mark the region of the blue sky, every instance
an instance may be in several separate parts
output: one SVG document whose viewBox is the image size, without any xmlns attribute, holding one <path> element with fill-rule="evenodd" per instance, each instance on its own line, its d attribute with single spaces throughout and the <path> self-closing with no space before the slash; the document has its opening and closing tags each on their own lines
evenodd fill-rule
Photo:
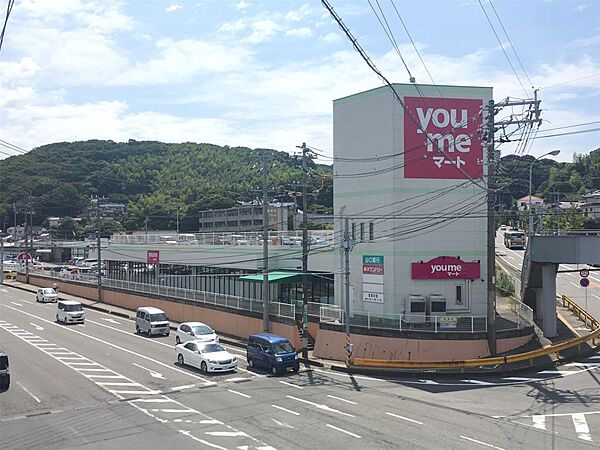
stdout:
<svg viewBox="0 0 600 450">
<path fill-rule="evenodd" d="M 26 149 L 52 142 L 90 139 L 184 141 L 277 149 L 292 152 L 303 142 L 332 153 L 332 100 L 381 85 L 381 81 L 367 67 L 319 1 L 271 0 L 146 1 L 138 0 L 16 0 L 0 54 L 0 138 Z M 394 9 L 395 4 L 436 84 L 493 86 L 495 99 L 533 95 L 527 77 L 539 91 L 545 121 L 538 135 L 570 132 L 600 127 L 600 123 L 557 130 L 552 129 L 600 120 L 600 1 L 553 1 L 484 0 L 484 5 L 526 90 L 521 87 L 489 25 L 478 1 L 442 1 L 370 0 L 374 8 L 381 6 L 402 54 L 417 82 L 431 83 Z M 329 0 L 376 65 L 393 82 L 408 83 L 408 75 L 367 0 Z M 574 152 L 586 153 L 600 146 L 600 131 L 535 140 L 527 152 L 536 155 L 560 148 L 559 160 L 570 161 Z M 493 4 L 528 75 L 522 70 L 493 11 Z M 502 145 L 503 156 L 514 151 L 514 145 Z M 2 18 L 7 0 L 0 0 Z"/>
</svg>

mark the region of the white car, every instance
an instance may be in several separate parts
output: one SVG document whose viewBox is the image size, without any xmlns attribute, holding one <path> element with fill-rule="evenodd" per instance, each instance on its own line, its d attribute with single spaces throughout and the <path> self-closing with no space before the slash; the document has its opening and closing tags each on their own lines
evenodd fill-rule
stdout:
<svg viewBox="0 0 600 450">
<path fill-rule="evenodd" d="M 36 301 L 39 302 L 57 302 L 58 300 L 58 295 L 54 289 L 50 288 L 41 288 L 37 290 Z"/>
<path fill-rule="evenodd" d="M 195 341 L 189 341 L 189 342 L 176 345 L 177 362 L 181 365 L 185 364 L 199 368 L 203 373 L 212 372 L 236 371 L 237 367 L 237 361 L 236 357 L 225 350 L 220 344 L 213 342 L 203 343 Z"/>
<path fill-rule="evenodd" d="M 216 333 L 212 328 L 205 324 L 200 322 L 187 322 L 179 325 L 176 334 L 176 344 L 184 343 L 192 340 L 202 342 L 219 342 L 219 339 Z"/>
<path fill-rule="evenodd" d="M 73 323 L 84 323 L 85 319 L 85 313 L 83 309 L 82 304 L 76 301 L 62 300 L 57 303 L 56 320 L 58 322 L 63 322 L 64 324 Z"/>
</svg>

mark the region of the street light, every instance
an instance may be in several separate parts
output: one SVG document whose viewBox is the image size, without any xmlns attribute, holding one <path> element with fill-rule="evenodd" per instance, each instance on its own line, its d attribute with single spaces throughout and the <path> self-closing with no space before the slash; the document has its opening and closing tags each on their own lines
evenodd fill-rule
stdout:
<svg viewBox="0 0 600 450">
<path fill-rule="evenodd" d="M 529 170 L 529 186 L 528 209 L 529 219 L 528 234 L 529 238 L 532 235 L 533 229 L 532 201 L 532 168 L 534 163 L 540 159 L 546 156 L 557 156 L 560 152 L 560 150 L 553 150 L 542 155 L 536 158 L 530 163 Z"/>
</svg>

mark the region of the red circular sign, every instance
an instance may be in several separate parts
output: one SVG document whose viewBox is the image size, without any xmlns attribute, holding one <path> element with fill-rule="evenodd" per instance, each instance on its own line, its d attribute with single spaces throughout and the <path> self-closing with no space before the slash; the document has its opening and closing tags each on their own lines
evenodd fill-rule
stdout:
<svg viewBox="0 0 600 450">
<path fill-rule="evenodd" d="M 18 260 L 23 260 L 32 259 L 30 254 L 29 254 L 25 252 L 21 252 L 17 257 Z"/>
</svg>

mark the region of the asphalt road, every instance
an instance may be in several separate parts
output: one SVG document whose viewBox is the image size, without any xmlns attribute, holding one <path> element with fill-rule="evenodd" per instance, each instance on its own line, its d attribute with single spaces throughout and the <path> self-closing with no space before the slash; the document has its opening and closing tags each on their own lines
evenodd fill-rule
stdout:
<svg viewBox="0 0 600 450">
<path fill-rule="evenodd" d="M 317 448 L 378 449 L 391 448 L 500 449 L 595 448 L 600 440 L 600 357 L 595 357 L 552 371 L 506 378 L 449 379 L 430 377 L 390 380 L 332 372 L 327 369 L 302 369 L 300 373 L 279 377 L 248 370 L 241 350 L 233 349 L 241 358 L 238 373 L 205 376 L 196 370 L 175 364 L 174 336 L 150 338 L 135 335 L 133 321 L 87 309 L 85 326 L 55 324 L 55 304 L 36 304 L 33 294 L 8 287 L 0 287 L 0 347 L 10 355 L 12 378 L 11 390 L 0 394 L 0 449 L 62 448 L 123 448 L 312 449 Z"/>
</svg>

